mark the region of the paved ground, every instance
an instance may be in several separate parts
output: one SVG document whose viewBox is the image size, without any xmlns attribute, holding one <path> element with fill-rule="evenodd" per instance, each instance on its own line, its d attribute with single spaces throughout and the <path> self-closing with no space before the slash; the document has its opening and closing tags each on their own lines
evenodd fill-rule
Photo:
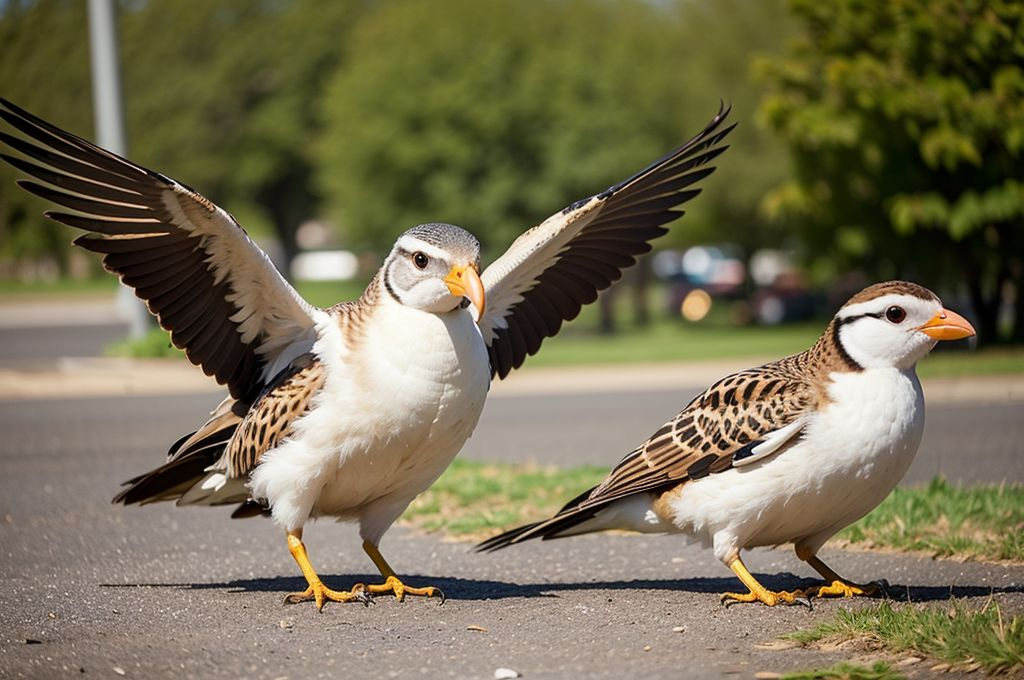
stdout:
<svg viewBox="0 0 1024 680">
<path fill-rule="evenodd" d="M 11 402 L 0 404 L 0 578 L 0 615 L 6 623 L 0 636 L 0 676 L 45 677 L 74 673 L 147 677 L 492 677 L 496 667 L 510 667 L 528 678 L 587 677 L 714 677 L 829 664 L 846 653 L 758 648 L 779 634 L 830 616 L 845 603 L 823 602 L 814 609 L 720 608 L 715 594 L 736 585 L 710 554 L 673 538 L 600 536 L 524 546 L 492 555 L 470 553 L 467 546 L 399 529 L 388 535 L 383 547 L 391 562 L 414 583 L 434 583 L 449 593 L 448 603 L 382 600 L 370 608 L 336 605 L 318 615 L 312 606 L 283 606 L 282 595 L 303 586 L 278 530 L 263 520 L 230 521 L 226 511 L 155 506 L 125 509 L 108 504 L 118 482 L 158 461 L 164 447 L 215 403 L 218 395 L 207 393 L 168 396 Z M 466 454 L 477 458 L 607 462 L 614 459 L 670 405 L 687 399 L 686 392 L 494 398 Z M 1016 442 L 1022 437 L 1021 403 L 999 405 L 947 404 L 933 409 L 925 445 L 912 477 L 926 480 L 938 468 L 955 478 L 1024 480 Z M 964 597 L 980 601 L 992 592 L 1012 609 L 1024 609 L 1024 567 L 966 564 L 915 557 L 830 551 L 829 557 L 839 571 L 860 579 L 887 578 L 900 596 L 919 601 Z M 312 557 L 330 583 L 341 586 L 373 578 L 351 528 L 320 522 L 306 533 Z M 787 550 L 752 552 L 749 566 L 777 588 L 810 575 Z M 575 436 L 564 435 L 565 425 L 576 421 Z M 969 442 L 970 464 L 964 464 L 963 442 Z"/>
<path fill-rule="evenodd" d="M 830 617 L 848 602 L 821 602 L 811 612 L 801 608 L 719 607 L 716 593 L 739 585 L 707 551 L 664 537 L 597 536 L 531 544 L 490 555 L 473 554 L 467 545 L 396 528 L 384 541 L 383 552 L 411 584 L 438 584 L 450 595 L 447 603 L 382 599 L 373 606 L 329 605 L 321 615 L 311 605 L 283 606 L 283 594 L 304 587 L 277 528 L 263 520 L 231 521 L 226 510 L 156 506 L 126 509 L 108 504 L 120 481 L 158 462 L 166 445 L 197 422 L 220 398 L 216 391 L 194 391 L 187 379 L 173 385 L 168 376 L 125 365 L 124 373 L 141 375 L 132 396 L 74 385 L 31 397 L 0 391 L 0 677 L 98 676 L 103 677 L 435 677 L 492 678 L 497 667 L 512 668 L 527 678 L 598 677 L 751 677 L 755 673 L 822 666 L 849 656 L 850 652 L 763 648 L 778 635 Z M 628 393 L 610 374 L 591 384 L 573 372 L 524 379 L 496 391 L 464 456 L 494 460 L 537 460 L 564 464 L 613 462 L 687 400 L 695 388 L 666 389 L 665 376 L 683 385 L 673 372 L 662 371 Z M 958 481 L 1023 481 L 1024 402 L 1017 382 L 972 382 L 969 386 L 934 383 L 924 388 L 932 399 L 924 445 L 908 479 L 923 482 L 939 471 Z M 826 550 L 825 560 L 854 579 L 887 578 L 896 597 L 943 602 L 952 594 L 979 604 L 992 595 L 1012 611 L 1024 611 L 1024 566 L 955 563 L 919 557 Z M 338 587 L 375 578 L 351 527 L 323 522 L 306 532 L 312 559 L 329 583 Z M 752 551 L 747 564 L 771 587 L 789 587 L 811 575 L 788 550 Z M 0 351 L 14 389 L 23 384 L 26 367 L 58 386 L 84 373 L 80 362 L 31 364 Z M 681 373 L 705 381 L 696 367 Z"/>
</svg>

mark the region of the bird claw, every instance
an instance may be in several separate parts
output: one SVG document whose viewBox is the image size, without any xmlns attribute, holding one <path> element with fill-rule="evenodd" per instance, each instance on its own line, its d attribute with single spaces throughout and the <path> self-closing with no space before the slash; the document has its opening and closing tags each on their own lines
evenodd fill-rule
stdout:
<svg viewBox="0 0 1024 680">
<path fill-rule="evenodd" d="M 315 600 L 318 611 L 322 611 L 327 601 L 340 602 L 359 602 L 367 606 L 373 602 L 372 598 L 362 584 L 357 584 L 349 591 L 335 591 L 325 586 L 319 582 L 308 585 L 306 590 L 300 593 L 292 593 L 285 596 L 284 604 L 288 605 Z"/>
<path fill-rule="evenodd" d="M 809 588 L 804 591 L 805 595 L 821 598 L 826 597 L 837 597 L 850 598 L 858 596 L 865 596 L 870 597 L 878 595 L 888 597 L 888 584 L 885 580 L 862 584 L 851 583 L 840 580 L 833 580 L 832 582 L 818 587 Z"/>
<path fill-rule="evenodd" d="M 388 576 L 383 584 L 374 584 L 365 587 L 371 596 L 391 592 L 398 601 L 404 601 L 406 595 L 414 596 L 433 597 L 439 597 L 439 606 L 444 604 L 446 600 L 446 596 L 440 588 L 432 586 L 418 587 L 413 587 L 405 585 L 397 576 Z"/>
<path fill-rule="evenodd" d="M 804 606 L 810 609 L 814 609 L 810 599 L 801 591 L 774 591 L 765 590 L 761 592 L 751 591 L 747 593 L 738 593 L 726 592 L 721 595 L 721 602 L 726 609 L 738 603 L 748 603 L 759 602 L 768 606 L 775 606 L 779 604 L 784 604 L 790 606 Z"/>
</svg>

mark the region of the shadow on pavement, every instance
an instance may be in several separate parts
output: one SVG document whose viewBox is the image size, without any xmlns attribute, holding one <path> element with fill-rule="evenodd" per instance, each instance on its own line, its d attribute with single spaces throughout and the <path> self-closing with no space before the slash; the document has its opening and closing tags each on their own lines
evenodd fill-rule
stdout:
<svg viewBox="0 0 1024 680">
<path fill-rule="evenodd" d="M 558 592 L 567 591 L 605 590 L 610 591 L 649 590 L 676 591 L 719 595 L 724 592 L 744 590 L 738 580 L 730 578 L 652 579 L 624 581 L 595 581 L 579 583 L 515 583 L 491 580 L 407 574 L 400 576 L 408 586 L 432 585 L 443 590 L 447 599 L 475 601 L 514 598 L 558 597 Z M 174 588 L 198 590 L 226 590 L 232 592 L 279 592 L 283 595 L 304 590 L 307 582 L 299 577 L 274 577 L 263 579 L 247 579 L 209 583 L 168 583 L 100 584 L 103 588 Z M 1024 584 L 1014 584 L 1000 587 L 963 585 L 937 586 L 890 584 L 886 586 L 887 599 L 903 602 L 929 602 L 971 597 L 984 597 L 998 593 L 1023 593 Z M 771 575 L 757 574 L 756 578 L 770 590 L 788 590 L 821 584 L 821 581 L 795 576 L 791 572 Z M 383 580 L 376 574 L 324 576 L 325 584 L 336 589 L 346 589 L 357 583 L 378 583 Z"/>
</svg>

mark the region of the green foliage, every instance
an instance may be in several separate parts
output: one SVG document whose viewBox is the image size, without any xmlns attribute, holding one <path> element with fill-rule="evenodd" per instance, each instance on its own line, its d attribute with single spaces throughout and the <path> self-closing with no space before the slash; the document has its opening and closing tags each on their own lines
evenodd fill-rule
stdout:
<svg viewBox="0 0 1024 680">
<path fill-rule="evenodd" d="M 739 120 L 752 108 L 753 97 L 744 86 L 748 51 L 780 42 L 780 34 L 763 31 L 765 18 L 780 16 L 776 2 L 675 3 L 573 1 L 524 5 L 510 0 L 482 3 L 465 0 L 445 0 L 435 3 L 395 2 L 382 5 L 355 28 L 347 57 L 330 82 L 324 102 L 325 134 L 319 145 L 319 183 L 350 239 L 356 244 L 386 249 L 397 232 L 424 220 L 450 221 L 470 228 L 495 253 L 521 232 L 569 203 L 621 179 L 685 140 L 710 119 L 721 99 L 735 98 Z M 779 163 L 728 163 L 728 156 L 719 165 L 731 168 L 732 188 L 749 192 L 742 197 L 725 194 L 727 180 L 716 176 L 717 198 L 697 200 L 685 233 L 745 238 L 757 220 L 755 192 L 779 179 Z M 750 143 L 744 152 L 760 160 L 780 151 L 749 125 L 734 140 Z M 720 220 L 726 215 L 746 218 L 731 229 Z"/>
<path fill-rule="evenodd" d="M 184 358 L 184 352 L 173 345 L 168 332 L 159 327 L 152 327 L 144 336 L 137 338 L 125 338 L 113 342 L 104 349 L 107 356 L 137 358 Z"/>
<path fill-rule="evenodd" d="M 996 315 L 1009 281 L 1024 269 L 1024 193 L 1020 179 L 1024 159 L 1024 5 L 1006 0 L 903 0 L 866 4 L 857 0 L 791 0 L 790 7 L 804 28 L 784 59 L 760 59 L 755 69 L 770 89 L 761 106 L 761 118 L 790 145 L 796 168 L 795 177 L 764 198 L 763 209 L 772 217 L 799 228 L 806 253 L 824 279 L 855 266 L 883 277 L 905 276 L 950 291 L 959 280 L 970 292 L 979 320 L 981 341 L 997 339 Z"/>
<path fill-rule="evenodd" d="M 1024 561 L 1024 486 L 1012 485 L 966 487 L 951 485 L 939 477 L 924 488 L 898 488 L 871 513 L 838 535 L 839 540 L 874 547 L 927 551 L 938 556 L 952 556 L 980 559 L 1002 559 Z"/>
<path fill-rule="evenodd" d="M 235 0 L 183 4 L 174 0 L 152 0 L 139 3 L 122 3 L 119 22 L 129 158 L 186 182 L 218 203 L 256 217 L 256 226 L 267 225 L 278 233 L 287 255 L 294 251 L 294 230 L 302 220 L 316 215 L 317 198 L 312 190 L 309 146 L 318 121 L 313 103 L 323 82 L 341 56 L 347 31 L 362 11 L 363 0 L 266 2 Z M 0 4 L 0 91 L 5 97 L 86 138 L 93 138 L 86 3 L 68 0 L 40 0 L 36 2 L 11 2 Z M 40 217 L 47 204 L 29 197 L 12 183 L 16 173 L 4 165 L 0 169 L 0 256 L 25 258 L 54 253 L 62 258 L 73 235 L 67 228 Z"/>
<path fill-rule="evenodd" d="M 607 473 L 606 467 L 582 466 L 568 469 L 504 464 L 493 464 L 457 459 L 429 489 L 414 500 L 403 516 L 404 521 L 429 531 L 443 530 L 448 534 L 468 539 L 480 538 L 498 528 L 505 528 L 550 516 L 570 498 L 599 482 Z"/>
<path fill-rule="evenodd" d="M 809 629 L 782 636 L 805 645 L 824 640 L 864 640 L 890 652 L 911 652 L 955 664 L 953 668 L 968 671 L 982 668 L 990 673 L 1010 672 L 1024 667 L 1024 616 L 1004 616 L 998 603 L 990 602 L 980 611 L 972 611 L 958 601 L 945 608 L 883 602 L 866 608 L 838 610 L 833 620 Z"/>
<path fill-rule="evenodd" d="M 787 673 L 783 675 L 783 680 L 898 680 L 907 677 L 895 670 L 886 662 L 879 661 L 874 663 L 870 667 L 848 662 L 839 662 L 829 667 L 804 671 Z"/>
<path fill-rule="evenodd" d="M 92 128 L 92 109 L 89 103 L 89 66 L 88 45 L 81 28 L 87 25 L 86 4 L 75 0 L 15 0 L 0 4 L 0 95 L 35 110 L 45 112 L 55 124 L 80 133 L 86 133 Z M 28 194 L 14 185 L 19 173 L 5 163 L 0 163 L 0 257 L 18 259 L 53 258 L 64 264 L 69 240 L 66 228 L 44 219 L 41 214 L 49 204 Z"/>
</svg>

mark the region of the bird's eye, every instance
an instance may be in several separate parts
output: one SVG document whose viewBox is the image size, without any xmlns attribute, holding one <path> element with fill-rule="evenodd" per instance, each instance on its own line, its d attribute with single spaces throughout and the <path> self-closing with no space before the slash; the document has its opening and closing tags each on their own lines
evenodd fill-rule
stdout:
<svg viewBox="0 0 1024 680">
<path fill-rule="evenodd" d="M 906 317 L 906 312 L 902 307 L 896 306 L 891 306 L 886 310 L 885 315 L 886 319 L 892 323 L 897 324 L 901 323 Z"/>
<path fill-rule="evenodd" d="M 420 252 L 415 252 L 412 257 L 413 262 L 416 267 L 421 270 L 426 268 L 429 262 L 428 257 L 424 253 Z"/>
</svg>

